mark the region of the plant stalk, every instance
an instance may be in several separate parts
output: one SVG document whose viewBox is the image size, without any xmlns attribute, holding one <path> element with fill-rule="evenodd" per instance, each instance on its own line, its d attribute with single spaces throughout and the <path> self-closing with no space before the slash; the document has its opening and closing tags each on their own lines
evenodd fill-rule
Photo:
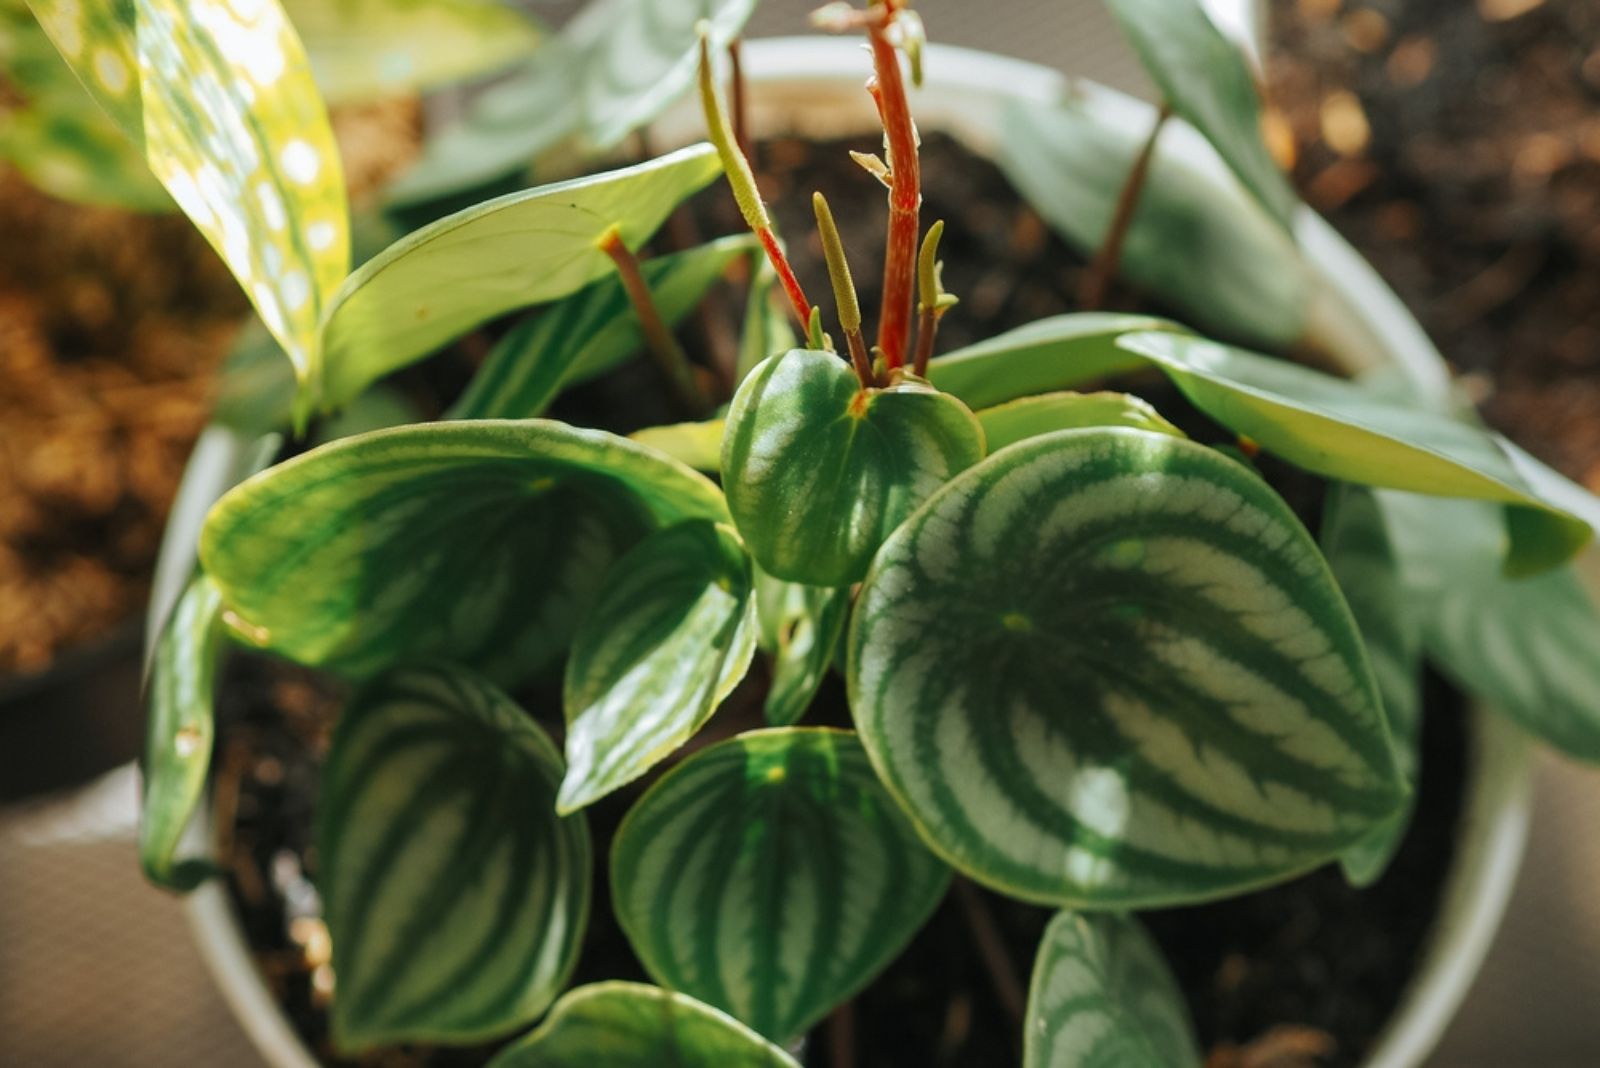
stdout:
<svg viewBox="0 0 1600 1068">
<path fill-rule="evenodd" d="M 913 372 L 917 377 L 926 377 L 927 367 L 933 352 L 939 323 L 947 309 L 956 302 L 956 297 L 944 295 L 940 281 L 940 265 L 937 259 L 938 246 L 944 230 L 944 220 L 938 220 L 928 229 L 918 256 L 917 274 L 918 284 L 918 330 Z"/>
<path fill-rule="evenodd" d="M 868 20 L 867 30 L 876 72 L 868 88 L 876 103 L 885 132 L 890 175 L 888 232 L 883 281 L 883 301 L 879 319 L 878 346 L 890 370 L 905 365 L 910 338 L 921 200 L 918 137 L 910 112 L 897 49 L 889 38 L 889 20 L 902 4 L 887 0 L 881 9 L 885 17 Z"/>
<path fill-rule="evenodd" d="M 862 323 L 858 298 L 838 230 L 825 197 L 819 191 L 813 194 L 813 205 L 835 299 L 838 318 L 848 343 L 851 359 L 863 389 L 874 385 L 872 366 L 861 327 Z"/>
<path fill-rule="evenodd" d="M 966 878 L 956 876 L 951 885 L 963 911 L 986 969 L 989 973 L 997 997 L 1006 1013 L 1020 1024 L 1026 1013 L 1026 997 L 1016 969 L 992 915 L 976 889 Z"/>
<path fill-rule="evenodd" d="M 679 401 L 692 417 L 699 419 L 709 414 L 711 406 L 698 384 L 690 361 L 661 316 L 635 256 L 626 246 L 617 227 L 612 225 L 599 240 L 596 246 L 611 258 L 638 319 L 650 353 L 668 380 Z"/>
<path fill-rule="evenodd" d="M 1163 104 L 1154 126 L 1122 188 L 1107 235 L 1093 260 L 1080 288 L 1080 311 L 1100 310 L 1104 305 L 1120 267 L 1121 254 L 1144 188 L 1159 136 L 1172 111 L 1169 105 Z"/>
</svg>

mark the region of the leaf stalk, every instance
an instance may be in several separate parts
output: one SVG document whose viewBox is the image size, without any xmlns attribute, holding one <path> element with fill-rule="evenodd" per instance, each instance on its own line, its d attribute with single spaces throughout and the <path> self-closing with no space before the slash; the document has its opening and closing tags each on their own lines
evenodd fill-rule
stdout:
<svg viewBox="0 0 1600 1068">
<path fill-rule="evenodd" d="M 649 352 L 666 377 L 683 407 L 695 418 L 703 418 L 710 413 L 711 407 L 697 380 L 688 357 L 660 314 L 635 255 L 627 247 L 617 226 L 613 225 L 606 230 L 596 244 L 612 261 L 639 321 Z"/>
</svg>

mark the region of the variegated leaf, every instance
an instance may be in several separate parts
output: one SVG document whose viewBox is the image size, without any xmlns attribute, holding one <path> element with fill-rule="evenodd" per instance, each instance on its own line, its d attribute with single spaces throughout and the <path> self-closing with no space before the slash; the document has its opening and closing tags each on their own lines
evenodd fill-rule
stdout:
<svg viewBox="0 0 1600 1068">
<path fill-rule="evenodd" d="M 984 430 L 988 451 L 992 453 L 1019 441 L 1060 430 L 1115 426 L 1127 427 L 1182 437 L 1186 435 L 1163 417 L 1147 402 L 1131 394 L 1104 391 L 1092 393 L 1056 392 L 1027 397 L 974 412 Z"/>
<path fill-rule="evenodd" d="M 762 648 L 772 656 L 772 682 L 763 707 L 766 720 L 772 726 L 788 726 L 798 721 L 809 707 L 838 650 L 851 607 L 850 587 L 818 587 L 785 581 L 758 571 L 756 582 L 756 601 Z"/>
<path fill-rule="evenodd" d="M 523 418 L 539 416 L 562 389 L 606 372 L 640 351 L 644 343 L 636 316 L 619 279 L 607 276 L 513 327 L 497 344 L 449 414 L 452 419 Z M 642 263 L 641 268 L 661 317 L 671 328 L 681 322 L 701 301 L 734 259 L 749 253 L 754 240 L 742 234 Z"/>
<path fill-rule="evenodd" d="M 653 529 L 695 517 L 727 521 L 722 495 L 702 476 L 620 437 L 547 421 L 437 423 L 382 431 L 334 442 L 271 469 L 231 491 L 211 512 L 201 539 L 201 561 L 222 589 L 241 637 L 294 659 L 362 676 L 427 654 L 470 664 L 499 680 L 524 679 L 561 655 L 611 563 Z"/>
<path fill-rule="evenodd" d="M 1130 429 L 1061 431 L 1012 446 L 952 480 L 889 538 L 861 589 L 849 639 L 849 688 L 853 713 L 878 773 L 937 852 L 978 881 L 1021 899 L 1072 907 L 1124 908 L 1212 899 L 1288 877 L 1336 856 L 1393 814 L 1405 796 L 1372 677 L 1354 622 L 1318 550 L 1285 503 L 1245 467 L 1189 440 Z"/>
<path fill-rule="evenodd" d="M 728 413 L 721 467 L 730 509 L 753 556 L 768 573 L 781 578 L 821 586 L 840 586 L 859 580 L 884 538 L 923 500 L 949 478 L 978 460 L 983 454 L 982 430 L 962 403 L 913 380 L 886 389 L 862 389 L 848 364 L 832 353 L 797 349 L 765 361 L 742 383 Z"/>
<path fill-rule="evenodd" d="M 789 728 L 745 733 L 696 754 L 664 776 L 633 806 L 619 830 L 612 851 L 613 899 L 621 925 L 646 968 L 659 982 L 721 1008 L 772 1039 L 793 1039 L 864 985 L 897 955 L 935 908 L 947 886 L 949 870 L 927 851 L 876 778 L 856 738 L 847 731 Z"/>
<path fill-rule="evenodd" d="M 1371 389 L 1312 370 L 1189 335 L 1154 333 L 1123 335 L 1117 344 L 1156 363 L 1199 409 L 1276 456 L 1328 478 L 1442 496 L 1489 500 L 1508 504 L 1511 545 L 1505 564 L 1510 574 L 1531 574 L 1565 561 L 1591 539 L 1600 522 L 1600 501 L 1501 438 L 1471 423 L 1420 408 L 1392 403 Z"/>
<path fill-rule="evenodd" d="M 553 800 L 563 770 L 557 750 L 529 715 L 486 682 L 458 669 L 410 669 L 383 678 L 358 696 L 341 716 L 323 775 L 317 822 L 318 884 L 332 941 L 337 987 L 332 1010 L 334 1041 L 345 1052 L 400 1042 L 471 1043 L 505 1034 L 538 1018 L 566 983 L 576 962 L 589 908 L 591 865 L 589 832 L 582 816 L 557 817 Z"/>
<path fill-rule="evenodd" d="M 699 730 L 746 673 L 755 650 L 756 624 L 749 557 L 731 530 L 705 520 L 676 525 L 650 536 L 620 560 L 607 575 L 574 639 L 564 681 L 567 769 L 557 804 L 562 812 L 578 810 L 644 774 Z"/>
<path fill-rule="evenodd" d="M 448 216 L 402 239 L 351 275 L 329 306 L 323 336 L 322 404 L 335 408 L 376 379 L 423 356 L 472 327 L 508 310 L 565 297 L 614 269 L 598 242 L 614 226 L 630 250 L 642 245 L 680 202 L 715 178 L 720 166 L 711 145 L 697 145 L 638 165 L 511 194 Z"/>
<path fill-rule="evenodd" d="M 1118 914 L 1084 915 L 1064 912 L 1057 915 L 1046 930 L 1036 958 L 1027 1007 L 1024 1068 L 1199 1068 L 1203 1061 L 1183 995 L 1157 947 L 1133 917 Z"/>
<path fill-rule="evenodd" d="M 687 996 L 643 984 L 608 982 L 579 987 L 560 999 L 539 1029 L 501 1052 L 488 1068 L 659 1068 L 666 1063 L 676 1068 L 799 1068 L 798 1063 L 781 1050 L 730 1017 Z"/>
</svg>

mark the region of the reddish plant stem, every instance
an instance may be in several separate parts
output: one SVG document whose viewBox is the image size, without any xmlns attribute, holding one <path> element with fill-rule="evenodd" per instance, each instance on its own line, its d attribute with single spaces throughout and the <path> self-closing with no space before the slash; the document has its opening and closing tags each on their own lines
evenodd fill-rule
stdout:
<svg viewBox="0 0 1600 1068">
<path fill-rule="evenodd" d="M 1026 997 L 1014 963 L 991 913 L 976 888 L 965 878 L 958 876 L 951 883 L 1002 1007 L 1015 1021 L 1022 1022 L 1026 1012 Z"/>
<path fill-rule="evenodd" d="M 934 350 L 940 314 L 936 308 L 924 307 L 919 314 L 917 343 L 912 372 L 919 377 L 926 377 L 927 368 Z"/>
<path fill-rule="evenodd" d="M 810 319 L 810 306 L 801 286 L 772 229 L 757 229 L 756 234 L 776 272 L 802 331 L 808 330 Z"/>
<path fill-rule="evenodd" d="M 1159 135 L 1172 112 L 1169 106 L 1163 105 L 1153 128 L 1122 188 L 1109 229 L 1083 280 L 1079 293 L 1081 310 L 1089 311 L 1101 309 L 1108 298 L 1111 286 L 1119 271 L 1122 251 L 1146 181 Z"/>
<path fill-rule="evenodd" d="M 889 221 L 883 281 L 883 301 L 879 321 L 878 346 L 890 370 L 905 364 L 910 339 L 921 200 L 918 146 L 897 51 L 888 36 L 888 18 L 869 20 L 867 28 L 876 74 L 868 88 L 875 101 L 885 130 L 891 175 L 889 194 Z M 900 6 L 891 0 L 882 9 L 891 14 Z"/>
<path fill-rule="evenodd" d="M 853 1001 L 845 1001 L 829 1017 L 827 1030 L 829 1038 L 830 1061 L 834 1068 L 854 1068 L 855 1060 L 854 1020 L 855 1014 Z"/>
<path fill-rule="evenodd" d="M 742 68 L 742 40 L 736 37 L 727 46 L 730 65 L 730 75 L 731 83 L 730 98 L 731 117 L 735 142 L 743 156 L 753 164 L 755 160 L 753 144 L 750 139 L 747 106 L 747 87 Z"/>
<path fill-rule="evenodd" d="M 702 418 L 709 413 L 710 407 L 699 386 L 688 358 L 661 316 L 634 254 L 627 247 L 616 227 L 611 227 L 598 242 L 598 248 L 611 258 L 639 321 L 649 351 L 668 380 L 679 400 L 692 417 Z"/>
</svg>

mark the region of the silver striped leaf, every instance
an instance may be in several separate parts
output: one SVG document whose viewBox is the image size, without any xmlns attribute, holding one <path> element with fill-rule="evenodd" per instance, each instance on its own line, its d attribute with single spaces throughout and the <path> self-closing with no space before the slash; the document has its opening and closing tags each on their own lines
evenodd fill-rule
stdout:
<svg viewBox="0 0 1600 1068">
<path fill-rule="evenodd" d="M 767 724 L 774 726 L 791 726 L 804 715 L 832 664 L 848 620 L 851 603 L 851 587 L 816 587 L 778 579 L 757 570 L 756 599 L 762 649 L 772 656 L 772 682 L 763 706 Z"/>
<path fill-rule="evenodd" d="M 566 667 L 564 693 L 567 769 L 558 798 L 558 810 L 568 812 L 582 808 L 644 774 L 697 732 L 745 675 L 755 652 L 757 629 L 750 559 L 731 528 L 694 520 L 668 528 L 645 539 L 612 567 L 577 633 Z"/>
<path fill-rule="evenodd" d="M 687 996 L 648 985 L 613 981 L 582 986 L 561 997 L 541 1027 L 497 1055 L 487 1068 L 686 1068 L 800 1068 L 793 1058 L 734 1019 Z"/>
<path fill-rule="evenodd" d="M 1117 428 L 1058 432 L 1003 449 L 938 492 L 884 544 L 860 593 L 849 639 L 849 690 L 854 717 L 877 771 L 935 851 L 976 880 L 1020 899 L 1087 909 L 1199 902 L 1279 880 L 1333 858 L 1393 813 L 1404 797 L 1376 689 L 1354 622 L 1319 552 L 1286 504 L 1248 468 L 1187 439 Z"/>
<path fill-rule="evenodd" d="M 318 885 L 332 941 L 336 988 L 332 1011 L 334 1042 L 345 1052 L 400 1042 L 472 1043 L 505 1034 L 531 1022 L 549 1006 L 571 975 L 587 920 L 591 878 L 590 840 L 583 816 L 558 817 L 553 804 L 563 765 L 551 741 L 524 711 L 483 680 L 459 669 L 407 669 L 381 679 L 356 698 L 340 719 L 326 765 L 317 820 Z"/>
<path fill-rule="evenodd" d="M 1034 966 L 1026 1017 L 1024 1068 L 1199 1068 L 1203 1060 L 1183 997 L 1158 948 L 1133 917 L 1120 914 L 1086 915 L 1064 912 L 1054 918 L 1045 932 Z"/>
<path fill-rule="evenodd" d="M 854 734 L 835 730 L 788 728 L 748 732 L 698 753 L 665 775 L 632 808 L 618 831 L 612 850 L 612 888 L 617 917 L 646 970 L 660 983 L 717 1006 L 777 1042 L 793 1039 L 866 984 L 899 953 L 943 897 L 950 872 L 923 845 L 877 780 Z"/>
<path fill-rule="evenodd" d="M 690 518 L 727 519 L 720 492 L 707 479 L 670 459 L 620 437 L 545 420 L 434 423 L 376 432 L 331 443 L 265 471 L 229 492 L 212 510 L 200 538 L 202 564 L 221 589 L 240 637 L 299 661 L 361 677 L 415 657 L 439 657 L 472 666 L 500 682 L 526 678 L 560 657 L 610 565 L 650 531 Z"/>
</svg>

